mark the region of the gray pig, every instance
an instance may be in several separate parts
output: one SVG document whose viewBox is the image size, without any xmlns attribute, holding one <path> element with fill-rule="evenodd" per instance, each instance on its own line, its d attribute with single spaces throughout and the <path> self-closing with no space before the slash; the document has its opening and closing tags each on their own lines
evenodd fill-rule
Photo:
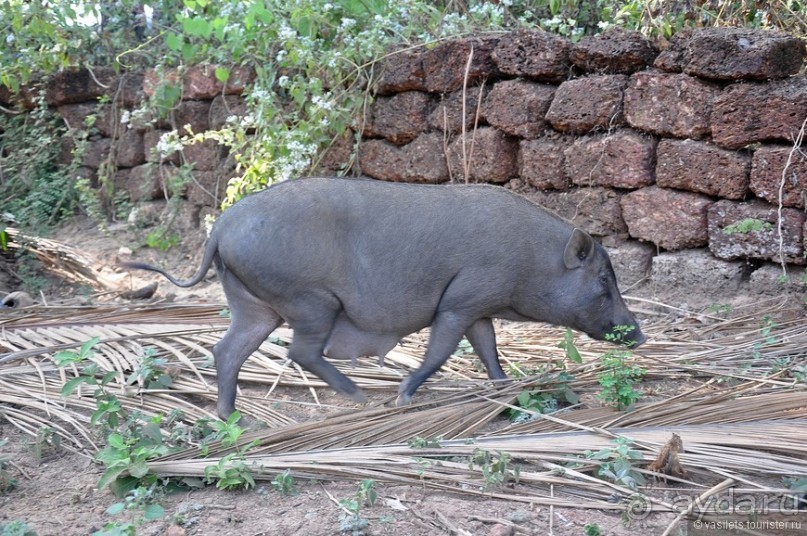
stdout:
<svg viewBox="0 0 807 536">
<path fill-rule="evenodd" d="M 362 179 L 310 178 L 280 183 L 243 199 L 220 215 L 209 238 L 200 267 L 191 280 L 179 281 L 158 267 L 140 263 L 126 263 L 126 267 L 156 271 L 181 288 L 198 284 L 214 262 L 231 310 L 231 323 L 224 337 L 213 347 L 218 383 L 217 415 L 225 420 L 235 409 L 237 375 L 246 358 L 285 320 L 294 331 L 288 357 L 329 384 L 334 390 L 360 402 L 365 396 L 353 382 L 322 357 L 353 360 L 360 356 L 384 356 L 405 336 L 431 325 L 431 334 L 423 362 L 399 387 L 397 405 L 408 404 L 419 386 L 445 363 L 465 335 L 494 381 L 506 378 L 497 355 L 493 318 L 537 321 L 572 327 L 602 341 L 617 325 L 632 326 L 623 341 L 636 347 L 646 340 L 619 292 L 607 252 L 585 232 L 523 198 L 498 187 L 479 185 L 434 186 L 390 183 Z"/>
</svg>

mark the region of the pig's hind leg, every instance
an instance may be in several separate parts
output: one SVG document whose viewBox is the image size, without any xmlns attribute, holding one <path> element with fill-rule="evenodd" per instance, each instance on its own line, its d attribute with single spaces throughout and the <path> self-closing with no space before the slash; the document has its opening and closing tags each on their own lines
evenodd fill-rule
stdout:
<svg viewBox="0 0 807 536">
<path fill-rule="evenodd" d="M 246 360 L 283 321 L 280 315 L 267 304 L 251 294 L 232 273 L 224 271 L 220 275 L 231 312 L 231 323 L 225 335 L 213 348 L 217 377 L 218 392 L 217 403 L 217 415 L 225 421 L 235 410 L 235 402 L 237 390 L 237 378 L 241 367 Z"/>
</svg>

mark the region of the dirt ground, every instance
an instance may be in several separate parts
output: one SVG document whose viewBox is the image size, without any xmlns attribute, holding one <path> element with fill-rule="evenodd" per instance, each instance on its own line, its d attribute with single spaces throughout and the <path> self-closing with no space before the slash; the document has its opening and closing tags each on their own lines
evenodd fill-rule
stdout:
<svg viewBox="0 0 807 536">
<path fill-rule="evenodd" d="M 597 524 L 602 535 L 661 535 L 673 520 L 673 514 L 655 513 L 627 525 L 621 512 L 584 509 L 554 508 L 511 501 L 377 482 L 378 499 L 374 506 L 361 509 L 369 524 L 359 532 L 366 535 L 428 536 L 442 534 L 501 536 L 519 534 L 569 536 L 586 534 L 586 524 Z M 310 536 L 358 533 L 343 524 L 344 512 L 338 501 L 355 496 L 358 482 L 297 480 L 297 494 L 287 495 L 276 492 L 268 482 L 259 482 L 255 488 L 245 491 L 221 491 L 213 487 L 166 495 L 159 500 L 166 513 L 162 519 L 143 524 L 136 532 L 143 535 L 301 535 Z M 17 482 L 11 490 L 0 492 L 0 529 L 6 524 L 4 535 L 24 533 L 9 531 L 8 522 L 23 521 L 39 535 L 85 535 L 95 533 L 111 520 L 126 520 L 125 516 L 112 516 L 105 511 L 118 500 L 107 490 L 98 490 L 97 483 L 102 471 L 99 464 L 82 455 L 61 451 L 38 456 L 33 439 L 0 418 L 0 439 L 9 441 L 0 447 L 0 460 L 6 460 L 6 474 Z M 164 253 L 137 248 L 137 240 L 143 238 L 148 231 L 133 232 L 126 224 L 113 224 L 104 232 L 98 231 L 93 221 L 77 219 L 58 231 L 53 239 L 66 241 L 98 261 L 103 276 L 127 285 L 128 279 L 114 270 L 115 262 L 129 257 L 129 250 L 137 250 L 137 259 L 157 262 L 179 276 L 186 277 L 194 272 L 205 233 L 185 227 L 183 244 Z M 86 288 L 57 279 L 52 279 L 42 295 L 48 303 L 77 304 L 116 301 L 113 294 L 88 294 Z M 162 283 L 157 293 L 161 298 L 193 302 L 224 303 L 220 287 L 214 279 L 184 292 Z M 320 419 L 350 402 L 336 395 L 325 395 L 322 407 L 286 405 L 297 421 Z M 309 395 L 305 389 L 282 388 L 278 396 L 304 401 Z M 151 280 L 147 275 L 130 283 L 136 288 Z"/>
</svg>

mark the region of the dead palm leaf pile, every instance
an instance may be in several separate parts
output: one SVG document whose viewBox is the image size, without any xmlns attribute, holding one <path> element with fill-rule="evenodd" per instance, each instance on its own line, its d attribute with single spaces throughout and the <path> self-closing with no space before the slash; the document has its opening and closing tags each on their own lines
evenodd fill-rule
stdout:
<svg viewBox="0 0 807 536">
<path fill-rule="evenodd" d="M 598 401 L 599 356 L 613 347 L 577 336 L 582 365 L 564 361 L 563 330 L 541 325 L 505 324 L 497 327 L 502 366 L 520 378 L 504 385 L 490 385 L 472 353 L 461 351 L 419 391 L 411 407 L 391 407 L 399 383 L 420 361 L 428 334 L 412 335 L 387 356 L 383 365 L 372 359 L 335 363 L 378 402 L 362 408 L 347 406 L 315 421 L 299 422 L 272 406 L 277 387 L 297 386 L 312 394 L 315 402 L 326 385 L 285 359 L 291 332 L 282 327 L 253 355 L 241 371 L 239 406 L 243 413 L 267 423 L 267 428 L 243 434 L 239 446 L 257 440 L 259 444 L 242 455 L 256 478 L 270 479 L 288 468 L 297 479 L 369 479 L 547 505 L 624 510 L 636 492 L 621 483 L 608 482 L 597 475 L 597 466 L 608 462 L 585 455 L 615 446 L 615 438 L 630 438 L 632 449 L 642 454 L 633 464 L 650 482 L 642 497 L 659 510 L 681 511 L 658 491 L 673 486 L 678 493 L 706 496 L 728 486 L 750 493 L 786 493 L 786 479 L 807 476 L 807 330 L 802 309 L 770 305 L 760 313 L 759 303 L 753 312 L 736 311 L 729 320 L 707 315 L 670 319 L 659 315 L 644 326 L 650 341 L 630 359 L 646 369 L 642 400 L 627 411 L 617 412 Z M 77 348 L 93 337 L 100 337 L 91 358 L 103 370 L 117 373 L 109 387 L 128 409 L 151 415 L 182 408 L 187 422 L 212 415 L 216 395 L 211 350 L 229 324 L 221 305 L 153 305 L 137 307 L 106 306 L 69 308 L 43 307 L 9 311 L 0 320 L 0 417 L 34 436 L 45 425 L 62 438 L 63 447 L 92 457 L 102 442 L 88 420 L 96 405 L 89 386 L 82 386 L 66 398 L 60 393 L 64 383 L 81 372 L 79 365 L 58 368 L 51 357 L 58 351 Z M 514 425 L 503 416 L 523 391 L 557 391 L 560 372 L 564 369 L 582 402 Z M 204 458 L 196 447 L 149 462 L 150 471 L 162 475 L 204 475 L 206 469 L 239 447 L 212 447 Z M 170 388 L 152 389 L 128 381 L 146 354 L 165 360 L 174 380 Z M 683 447 L 671 455 L 667 450 L 675 433 Z M 496 467 L 503 479 L 492 481 L 491 467 Z M 410 447 L 413 437 L 426 440 Z"/>
</svg>

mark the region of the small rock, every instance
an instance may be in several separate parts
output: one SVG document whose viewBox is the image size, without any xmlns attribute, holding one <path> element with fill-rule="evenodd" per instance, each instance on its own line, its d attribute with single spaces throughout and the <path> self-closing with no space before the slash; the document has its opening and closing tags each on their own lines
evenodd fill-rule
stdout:
<svg viewBox="0 0 807 536">
<path fill-rule="evenodd" d="M 497 524 L 492 527 L 489 533 L 490 536 L 511 536 L 515 535 L 515 527 L 511 525 Z"/>
<path fill-rule="evenodd" d="M 177 525 L 173 525 L 169 527 L 165 534 L 167 536 L 185 536 L 186 532 L 185 528 Z"/>
<path fill-rule="evenodd" d="M 202 504 L 197 502 L 181 502 L 176 508 L 176 514 L 183 515 L 192 512 L 198 512 L 204 509 L 206 507 Z"/>
<path fill-rule="evenodd" d="M 528 522 L 532 517 L 529 511 L 521 509 L 509 512 L 504 515 L 505 519 L 514 523 L 521 524 Z"/>
</svg>

